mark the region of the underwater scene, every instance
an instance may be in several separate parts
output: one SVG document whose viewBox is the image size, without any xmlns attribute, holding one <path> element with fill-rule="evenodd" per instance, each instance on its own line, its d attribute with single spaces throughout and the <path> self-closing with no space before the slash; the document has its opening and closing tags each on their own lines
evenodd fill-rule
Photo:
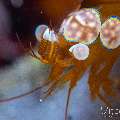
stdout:
<svg viewBox="0 0 120 120">
<path fill-rule="evenodd" d="M 0 0 L 0 120 L 120 120 L 120 0 Z"/>
</svg>

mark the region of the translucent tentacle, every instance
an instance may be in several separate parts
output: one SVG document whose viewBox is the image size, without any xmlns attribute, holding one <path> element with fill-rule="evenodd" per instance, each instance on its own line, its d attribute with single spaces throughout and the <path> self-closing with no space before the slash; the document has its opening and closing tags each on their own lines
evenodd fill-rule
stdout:
<svg viewBox="0 0 120 120">
<path fill-rule="evenodd" d="M 37 56 L 33 50 L 32 45 L 31 47 L 31 43 L 30 41 L 30 46 L 31 52 L 30 50 L 29 55 L 35 58 L 45 64 L 48 64 L 49 63 L 48 60 L 42 58 L 44 57 L 40 56 Z"/>
<path fill-rule="evenodd" d="M 30 48 L 28 48 L 26 49 L 21 42 L 21 41 L 17 33 L 16 32 L 16 36 L 17 38 L 19 43 L 24 51 L 25 52 L 26 52 L 31 56 L 42 62 L 46 64 L 48 64 L 48 61 L 42 58 L 44 57 L 41 56 L 37 56 L 34 51 L 32 47 L 31 42 L 30 43 Z"/>
<path fill-rule="evenodd" d="M 44 92 L 45 95 L 43 99 L 45 100 L 45 99 L 49 97 L 56 88 L 57 85 L 59 81 L 57 81 L 53 82 L 53 83 L 50 87 L 46 92 Z"/>
</svg>

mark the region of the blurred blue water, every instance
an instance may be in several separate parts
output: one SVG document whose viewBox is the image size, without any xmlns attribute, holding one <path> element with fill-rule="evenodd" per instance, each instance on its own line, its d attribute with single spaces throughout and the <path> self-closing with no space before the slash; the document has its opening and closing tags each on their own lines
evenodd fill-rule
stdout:
<svg viewBox="0 0 120 120">
<path fill-rule="evenodd" d="M 47 99 L 41 103 L 39 102 L 41 91 L 39 91 L 35 93 L 30 96 L 27 96 L 23 98 L 13 101 L 6 103 L 0 104 L 0 120 L 64 120 L 64 114 L 66 101 L 67 95 L 67 86 L 59 90 L 52 96 Z M 75 89 L 72 93 L 70 103 L 68 114 L 70 119 L 73 120 L 90 120 L 91 115 L 92 116 L 92 120 L 100 120 L 99 109 L 100 111 L 100 105 L 96 102 L 97 103 L 93 103 L 90 99 L 88 91 L 87 84 L 88 73 L 86 73 L 80 81 Z M 22 91 L 26 91 L 27 88 L 28 90 L 29 81 L 28 83 L 28 85 L 26 81 L 26 85 L 25 82 L 23 87 L 21 84 Z M 19 90 L 16 88 L 14 88 L 14 92 L 18 92 Z M 29 86 L 30 88 L 31 86 L 31 85 Z"/>
</svg>

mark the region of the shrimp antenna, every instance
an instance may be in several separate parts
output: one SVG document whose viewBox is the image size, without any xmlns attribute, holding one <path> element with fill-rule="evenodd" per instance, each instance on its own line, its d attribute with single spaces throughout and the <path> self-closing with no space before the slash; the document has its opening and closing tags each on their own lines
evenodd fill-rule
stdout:
<svg viewBox="0 0 120 120">
<path fill-rule="evenodd" d="M 39 86 L 34 89 L 30 91 L 17 96 L 12 97 L 4 99 L 0 99 L 0 103 L 10 102 L 11 101 L 19 99 L 26 96 L 30 95 L 35 92 L 50 84 L 50 81 L 45 82 L 42 86 Z"/>
<path fill-rule="evenodd" d="M 68 110 L 70 98 L 71 92 L 72 90 L 71 85 L 68 90 L 67 100 L 65 110 L 65 120 L 67 120 L 68 114 Z"/>
</svg>

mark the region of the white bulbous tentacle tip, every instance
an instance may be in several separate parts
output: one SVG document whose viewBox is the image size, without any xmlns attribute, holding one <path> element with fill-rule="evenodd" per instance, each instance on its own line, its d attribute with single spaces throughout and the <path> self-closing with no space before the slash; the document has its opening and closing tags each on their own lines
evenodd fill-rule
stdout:
<svg viewBox="0 0 120 120">
<path fill-rule="evenodd" d="M 69 51 L 73 53 L 74 57 L 78 60 L 86 60 L 88 58 L 89 54 L 89 49 L 87 45 L 79 43 L 80 44 L 76 44 L 72 46 L 69 50 Z"/>
<path fill-rule="evenodd" d="M 79 47 L 81 43 L 77 43 L 79 44 L 76 44 L 70 47 L 69 51 L 72 52 L 74 51 L 72 50 L 76 47 Z M 83 45 L 83 44 L 82 43 L 82 45 Z"/>
<path fill-rule="evenodd" d="M 106 47 L 108 49 L 115 49 L 119 47 L 120 45 L 120 20 L 118 16 L 112 16 L 106 20 L 102 25 L 101 31 L 100 34 L 100 39 L 104 47 Z"/>
<path fill-rule="evenodd" d="M 35 35 L 36 39 L 40 42 L 42 38 L 44 31 L 49 27 L 45 25 L 38 25 L 35 30 Z"/>
<path fill-rule="evenodd" d="M 50 33 L 50 29 L 48 28 L 44 31 L 43 35 L 43 39 L 49 40 Z"/>
<path fill-rule="evenodd" d="M 44 33 L 43 35 L 43 39 L 47 40 L 51 42 L 57 42 L 58 41 L 58 37 L 53 30 L 51 30 L 48 28 L 47 28 Z"/>
<path fill-rule="evenodd" d="M 60 28 L 59 32 L 62 33 L 66 40 L 70 42 L 76 42 L 83 43 L 87 45 L 88 45 L 94 42 L 97 38 L 101 30 L 101 23 L 100 16 L 99 12 L 95 9 L 89 8 L 85 8 L 81 9 L 81 10 L 70 13 L 66 19 L 64 20 Z"/>
</svg>

